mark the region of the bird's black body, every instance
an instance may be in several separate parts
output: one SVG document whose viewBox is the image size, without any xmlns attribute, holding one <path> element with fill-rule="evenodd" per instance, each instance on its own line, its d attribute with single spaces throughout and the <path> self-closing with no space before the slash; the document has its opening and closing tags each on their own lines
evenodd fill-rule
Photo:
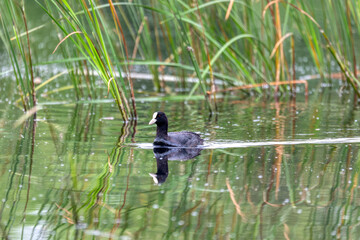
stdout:
<svg viewBox="0 0 360 240">
<path fill-rule="evenodd" d="M 154 141 L 154 145 L 158 146 L 181 147 L 197 147 L 203 145 L 203 139 L 197 134 L 193 132 L 186 131 L 176 132 L 168 132 L 168 121 L 165 113 L 161 112 L 155 112 L 152 119 L 149 124 L 153 124 L 156 123 L 157 127 L 157 132 L 156 137 Z"/>
</svg>

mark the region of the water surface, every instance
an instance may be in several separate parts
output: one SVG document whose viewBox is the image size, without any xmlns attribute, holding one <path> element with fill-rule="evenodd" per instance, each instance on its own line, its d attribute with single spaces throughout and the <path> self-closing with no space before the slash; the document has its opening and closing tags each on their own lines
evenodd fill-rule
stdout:
<svg viewBox="0 0 360 240">
<path fill-rule="evenodd" d="M 253 98 L 238 100 L 236 95 L 220 99 L 217 114 L 210 116 L 203 101 L 142 101 L 137 103 L 138 121 L 123 123 L 116 107 L 110 102 L 97 103 L 92 101 L 62 104 L 54 99 L 42 100 L 43 105 L 34 118 L 30 118 L 15 129 L 13 125 L 22 114 L 21 110 L 9 103 L 5 96 L 1 96 L 0 145 L 2 151 L 0 158 L 0 180 L 3 186 L 0 195 L 0 226 L 3 238 L 14 239 L 94 239 L 263 239 L 356 239 L 360 234 L 360 223 L 358 187 L 360 129 L 358 120 L 360 113 L 351 96 L 340 96 L 331 88 L 322 88 L 321 91 L 311 93 L 308 100 L 299 94 L 294 102 L 285 97 L 276 102 L 271 99 Z M 151 144 L 155 134 L 155 127 L 147 125 L 154 111 L 166 111 L 170 122 L 170 131 L 192 130 L 199 133 L 206 141 L 204 148 L 192 159 L 175 159 L 174 155 L 161 155 L 164 161 L 158 162 Z M 161 173 L 167 168 L 166 177 L 156 182 L 150 174 Z"/>
</svg>

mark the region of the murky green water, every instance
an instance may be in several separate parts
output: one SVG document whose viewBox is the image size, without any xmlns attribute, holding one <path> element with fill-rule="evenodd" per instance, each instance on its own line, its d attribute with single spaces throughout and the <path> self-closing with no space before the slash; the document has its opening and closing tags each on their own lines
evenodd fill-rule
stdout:
<svg viewBox="0 0 360 240">
<path fill-rule="evenodd" d="M 35 120 L 31 118 L 16 128 L 12 126 L 22 114 L 21 110 L 8 103 L 6 96 L 1 97 L 0 148 L 0 180 L 2 187 L 0 194 L 0 227 L 3 238 L 14 239 L 107 239 L 332 239 L 356 239 L 360 236 L 359 185 L 358 173 L 360 169 L 359 148 L 359 109 L 352 104 L 353 98 L 346 95 L 339 97 L 335 90 L 324 88 L 311 93 L 308 101 L 299 94 L 295 102 L 284 99 L 275 102 L 271 99 L 248 99 L 239 101 L 235 96 L 220 100 L 218 115 L 210 117 L 203 101 L 153 101 L 137 102 L 139 121 L 123 124 L 117 109 L 112 103 L 95 103 L 61 104 L 51 101 L 39 110 Z M 184 161 L 174 160 L 176 152 L 171 155 L 161 152 L 163 159 L 157 164 L 151 144 L 155 134 L 155 127 L 147 125 L 154 111 L 164 110 L 170 118 L 170 131 L 189 130 L 199 132 L 206 141 L 206 146 L 195 158 Z M 149 173 L 159 173 L 161 184 L 155 184 Z"/>
</svg>

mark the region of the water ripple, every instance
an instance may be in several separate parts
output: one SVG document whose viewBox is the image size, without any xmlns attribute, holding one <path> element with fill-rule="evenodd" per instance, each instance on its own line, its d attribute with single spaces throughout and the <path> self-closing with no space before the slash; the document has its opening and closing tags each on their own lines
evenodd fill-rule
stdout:
<svg viewBox="0 0 360 240">
<path fill-rule="evenodd" d="M 237 148 L 253 147 L 262 146 L 267 146 L 290 145 L 304 145 L 313 144 L 311 145 L 317 144 L 321 145 L 332 144 L 345 144 L 360 143 L 360 137 L 354 137 L 352 138 L 337 138 L 315 139 L 294 140 L 288 141 L 283 141 L 279 140 L 269 141 L 249 142 L 239 141 L 226 141 L 226 140 L 206 142 L 206 144 L 201 148 L 208 149 L 214 149 Z M 153 143 L 138 143 L 134 146 L 143 149 L 153 149 Z M 130 145 L 133 146 L 135 145 Z"/>
</svg>

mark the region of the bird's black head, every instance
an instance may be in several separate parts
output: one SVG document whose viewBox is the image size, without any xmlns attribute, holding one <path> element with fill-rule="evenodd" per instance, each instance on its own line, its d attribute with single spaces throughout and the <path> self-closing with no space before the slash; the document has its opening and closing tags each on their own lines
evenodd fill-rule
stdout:
<svg viewBox="0 0 360 240">
<path fill-rule="evenodd" d="M 152 119 L 149 123 L 149 125 L 156 123 L 158 126 L 161 125 L 167 125 L 168 121 L 166 116 L 164 112 L 155 112 Z"/>
</svg>

